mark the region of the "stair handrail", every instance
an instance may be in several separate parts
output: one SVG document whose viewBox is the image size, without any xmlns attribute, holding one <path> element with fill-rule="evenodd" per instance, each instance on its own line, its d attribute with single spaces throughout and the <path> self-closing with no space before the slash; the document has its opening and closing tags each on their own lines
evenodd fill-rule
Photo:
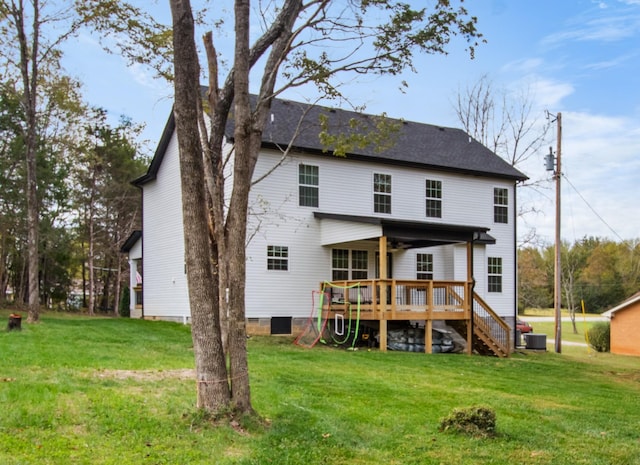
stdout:
<svg viewBox="0 0 640 465">
<path fill-rule="evenodd" d="M 500 350 L 506 357 L 511 351 L 511 337 L 510 339 L 511 328 L 475 291 L 473 294 L 473 303 L 472 310 L 474 314 L 473 319 L 474 328 L 488 335 Z"/>
</svg>

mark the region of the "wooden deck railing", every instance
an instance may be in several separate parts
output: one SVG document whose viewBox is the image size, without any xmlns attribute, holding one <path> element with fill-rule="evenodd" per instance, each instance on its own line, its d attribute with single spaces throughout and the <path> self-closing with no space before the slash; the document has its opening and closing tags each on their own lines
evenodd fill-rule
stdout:
<svg viewBox="0 0 640 465">
<path fill-rule="evenodd" d="M 470 283 L 455 281 L 435 281 L 417 280 L 375 279 L 377 280 L 345 281 L 335 281 L 328 285 L 322 284 L 331 303 L 330 307 L 333 312 L 343 312 L 347 307 L 351 308 L 355 305 L 360 305 L 360 319 L 378 319 L 394 320 L 423 319 L 427 320 L 466 319 L 470 318 Z"/>
</svg>

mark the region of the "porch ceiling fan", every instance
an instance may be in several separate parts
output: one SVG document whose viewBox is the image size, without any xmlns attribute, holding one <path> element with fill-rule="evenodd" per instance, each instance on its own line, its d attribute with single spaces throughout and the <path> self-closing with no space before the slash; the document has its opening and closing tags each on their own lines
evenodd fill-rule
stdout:
<svg viewBox="0 0 640 465">
<path fill-rule="evenodd" d="M 403 241 L 397 240 L 393 240 L 389 242 L 389 247 L 391 251 L 404 250 L 410 249 L 412 246 L 411 244 Z"/>
</svg>

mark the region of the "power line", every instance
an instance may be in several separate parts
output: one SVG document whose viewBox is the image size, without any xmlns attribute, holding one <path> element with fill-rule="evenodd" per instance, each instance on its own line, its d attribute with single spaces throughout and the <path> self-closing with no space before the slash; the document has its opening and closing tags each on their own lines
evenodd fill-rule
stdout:
<svg viewBox="0 0 640 465">
<path fill-rule="evenodd" d="M 606 227 L 623 243 L 626 244 L 625 240 L 606 222 L 603 218 L 591 205 L 577 189 L 571 182 L 564 172 L 562 173 L 563 177 L 567 180 L 568 183 L 583 201 L 587 206 Z"/>
</svg>

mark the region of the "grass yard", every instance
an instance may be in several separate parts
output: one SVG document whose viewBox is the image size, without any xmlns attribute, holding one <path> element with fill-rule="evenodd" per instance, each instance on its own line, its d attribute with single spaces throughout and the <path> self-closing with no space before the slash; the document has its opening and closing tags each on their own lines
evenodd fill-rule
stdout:
<svg viewBox="0 0 640 465">
<path fill-rule="evenodd" d="M 569 312 L 563 311 L 562 316 L 562 341 L 586 344 L 586 333 L 592 326 L 600 321 L 598 314 L 585 314 L 577 313 L 575 317 L 576 327 L 577 333 L 574 333 L 574 329 L 572 324 L 569 320 Z M 547 334 L 548 341 L 555 338 L 555 325 L 554 321 L 536 321 L 529 318 L 532 317 L 554 317 L 554 309 L 527 309 L 519 318 L 529 322 L 533 328 L 535 333 Z M 587 353 L 594 351 L 583 346 L 582 352 Z"/>
<path fill-rule="evenodd" d="M 195 408 L 195 384 L 192 378 L 193 359 L 189 327 L 173 323 L 46 314 L 39 325 L 24 325 L 21 332 L 0 331 L 0 464 L 16 464 L 324 464 L 540 464 L 640 465 L 640 359 L 603 354 L 587 355 L 585 350 L 513 355 L 510 359 L 444 354 L 431 355 L 360 350 L 353 352 L 321 347 L 309 350 L 292 345 L 290 338 L 251 337 L 248 344 L 254 406 L 264 420 L 245 419 L 239 432 L 228 426 L 215 426 Z M 438 432 L 439 421 L 456 407 L 489 406 L 497 414 L 497 435 L 491 439 Z M 8 311 L 0 312 L 1 321 L 7 322 Z"/>
</svg>

